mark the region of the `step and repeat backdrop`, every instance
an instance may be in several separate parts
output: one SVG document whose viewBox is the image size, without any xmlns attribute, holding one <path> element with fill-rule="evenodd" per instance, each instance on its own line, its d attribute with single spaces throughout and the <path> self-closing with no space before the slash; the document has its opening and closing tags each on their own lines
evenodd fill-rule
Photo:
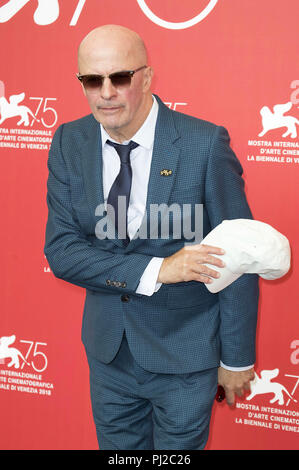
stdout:
<svg viewBox="0 0 299 470">
<path fill-rule="evenodd" d="M 257 342 L 256 381 L 251 392 L 231 409 L 224 403 L 214 405 L 208 449 L 297 449 L 299 433 L 299 394 L 298 268 L 299 210 L 299 139 L 298 0 L 162 0 L 8 0 L 0 1 L 1 60 L 0 73 L 0 143 L 1 227 L 0 236 L 1 258 L 0 281 L 0 412 L 1 416 L 0 447 L 4 449 L 98 449 L 90 405 L 88 367 L 80 335 L 85 290 L 54 278 L 43 252 L 47 211 L 46 202 L 47 158 L 54 132 L 61 123 L 89 114 L 89 109 L 76 75 L 77 45 L 90 30 L 102 24 L 120 24 L 137 31 L 148 45 L 149 61 L 155 71 L 153 89 L 170 108 L 223 125 L 230 131 L 232 146 L 243 166 L 247 196 L 255 218 L 270 224 L 289 238 L 292 250 L 292 268 L 284 278 L 276 281 L 259 280 L 261 290 Z"/>
</svg>

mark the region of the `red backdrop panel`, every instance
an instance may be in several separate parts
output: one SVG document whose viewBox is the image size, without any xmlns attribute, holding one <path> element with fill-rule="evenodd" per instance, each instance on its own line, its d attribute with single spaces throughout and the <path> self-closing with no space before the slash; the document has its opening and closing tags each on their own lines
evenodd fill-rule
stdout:
<svg viewBox="0 0 299 470">
<path fill-rule="evenodd" d="M 298 186 L 299 158 L 298 125 L 299 81 L 297 65 L 299 1 L 265 0 L 233 0 L 229 2 L 201 0 L 150 0 L 144 1 L 77 0 L 45 2 L 32 0 L 20 2 L 0 1 L 0 27 L 2 39 L 0 85 L 0 129 L 1 245 L 0 351 L 4 352 L 8 342 L 22 354 L 0 359 L 1 449 L 97 449 L 97 443 L 90 407 L 87 363 L 80 336 L 84 291 L 54 277 L 43 254 L 44 234 L 47 215 L 46 200 L 47 158 L 50 142 L 57 126 L 87 114 L 89 110 L 76 77 L 76 49 L 82 38 L 93 28 L 106 23 L 121 24 L 137 31 L 148 45 L 150 62 L 155 72 L 153 90 L 172 108 L 226 126 L 230 133 L 233 147 L 243 166 L 248 198 L 255 218 L 271 224 L 289 238 L 292 248 L 293 266 L 287 276 L 277 281 L 261 281 L 261 292 L 256 369 L 259 380 L 252 397 L 238 401 L 234 409 L 215 404 L 208 449 L 297 449 L 299 427 L 299 398 L 298 267 Z"/>
</svg>

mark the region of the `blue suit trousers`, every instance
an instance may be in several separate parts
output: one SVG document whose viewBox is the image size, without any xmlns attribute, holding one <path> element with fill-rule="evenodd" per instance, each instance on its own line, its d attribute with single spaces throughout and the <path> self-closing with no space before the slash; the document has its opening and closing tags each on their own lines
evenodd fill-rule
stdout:
<svg viewBox="0 0 299 470">
<path fill-rule="evenodd" d="M 87 352 L 87 357 L 90 370 L 90 387 L 92 408 L 99 446 L 100 450 L 150 450 L 154 449 L 165 450 L 171 449 L 180 450 L 197 450 L 204 449 L 208 438 L 211 412 L 217 388 L 217 367 L 201 371 L 183 374 L 176 374 L 154 373 L 143 369 L 136 361 L 130 351 L 125 332 L 118 353 L 110 363 L 106 364 L 99 361 Z"/>
</svg>

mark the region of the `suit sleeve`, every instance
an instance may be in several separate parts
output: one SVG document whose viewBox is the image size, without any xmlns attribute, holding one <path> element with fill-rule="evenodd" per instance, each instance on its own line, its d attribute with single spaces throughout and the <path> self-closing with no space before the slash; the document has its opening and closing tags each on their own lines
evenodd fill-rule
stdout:
<svg viewBox="0 0 299 470">
<path fill-rule="evenodd" d="M 105 291 L 134 294 L 138 286 L 141 277 L 152 257 L 147 255 L 135 253 L 131 254 L 121 254 L 101 249 L 91 243 L 82 231 L 72 207 L 68 171 L 60 145 L 63 128 L 62 124 L 55 133 L 49 154 L 48 163 L 49 172 L 47 186 L 47 194 L 48 216 L 46 231 L 44 252 L 55 276 L 73 284 L 95 291 Z M 116 281 L 112 285 L 108 281 Z"/>
<path fill-rule="evenodd" d="M 258 284 L 258 274 L 244 274 L 240 278 L 218 293 L 219 298 L 221 323 L 220 324 L 221 360 L 225 365 L 233 367 L 245 367 L 255 362 L 256 330 L 259 291 Z M 240 163 L 229 145 L 230 139 L 227 131 L 222 127 L 216 127 L 211 143 L 209 159 L 207 167 L 205 194 L 207 211 L 212 229 L 226 219 L 246 218 L 252 220 L 252 215 L 246 199 L 242 175 L 243 171 Z"/>
</svg>

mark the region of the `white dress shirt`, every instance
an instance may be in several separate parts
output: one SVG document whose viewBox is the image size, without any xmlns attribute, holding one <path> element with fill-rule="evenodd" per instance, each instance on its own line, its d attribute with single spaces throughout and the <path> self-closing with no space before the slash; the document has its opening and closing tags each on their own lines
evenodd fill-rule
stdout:
<svg viewBox="0 0 299 470">
<path fill-rule="evenodd" d="M 130 155 L 130 159 L 132 170 L 132 181 L 128 211 L 128 234 L 131 241 L 140 226 L 146 209 L 147 190 L 150 172 L 154 140 L 155 129 L 158 112 L 158 103 L 153 95 L 153 104 L 151 110 L 142 126 L 130 140 L 132 140 L 140 145 L 131 151 Z M 114 148 L 105 142 L 108 140 L 115 142 L 109 135 L 101 125 L 103 171 L 103 185 L 104 203 L 107 204 L 107 199 L 112 185 L 120 170 L 120 160 L 119 156 Z M 162 262 L 164 258 L 153 257 L 143 273 L 136 291 L 137 293 L 150 296 L 160 288 L 161 284 L 156 282 Z M 122 143 L 127 144 L 129 140 Z"/>
<path fill-rule="evenodd" d="M 130 159 L 132 170 L 132 181 L 128 211 L 128 234 L 131 241 L 140 226 L 145 212 L 148 188 L 148 184 L 150 172 L 154 142 L 155 129 L 158 112 L 158 103 L 153 95 L 153 104 L 149 113 L 143 124 L 131 139 L 140 145 L 130 152 Z M 107 199 L 112 185 L 120 170 L 120 159 L 116 150 L 110 145 L 105 142 L 108 140 L 115 142 L 109 135 L 101 124 L 102 149 L 102 163 L 103 185 L 104 204 L 107 205 Z M 150 296 L 159 289 L 162 284 L 157 282 L 159 271 L 164 258 L 154 256 L 147 266 L 140 280 L 136 293 Z M 249 369 L 254 366 L 238 368 L 225 366 L 222 362 L 221 366 L 227 369 L 237 371 Z M 129 140 L 122 143 L 125 144 L 129 143 Z"/>
</svg>

